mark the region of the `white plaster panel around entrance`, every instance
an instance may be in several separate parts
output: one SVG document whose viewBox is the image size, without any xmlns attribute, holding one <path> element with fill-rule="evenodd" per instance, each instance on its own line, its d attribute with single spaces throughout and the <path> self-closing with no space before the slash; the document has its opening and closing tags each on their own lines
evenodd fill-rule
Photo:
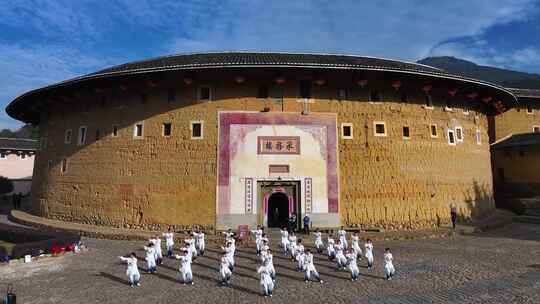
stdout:
<svg viewBox="0 0 540 304">
<path fill-rule="evenodd" d="M 281 178 L 289 180 L 300 180 L 301 186 L 302 212 L 305 212 L 304 179 L 308 177 L 312 178 L 312 213 L 328 213 L 326 146 L 326 126 L 256 125 L 231 125 L 231 135 L 230 148 L 236 150 L 230 164 L 230 180 L 231 214 L 245 214 L 245 177 L 254 178 L 254 185 L 258 179 L 277 179 L 278 175 L 269 173 L 269 164 L 289 165 L 291 171 L 287 174 L 278 174 Z M 300 136 L 300 154 L 290 155 L 257 155 L 257 140 L 258 136 Z M 259 213 L 258 196 L 254 190 L 252 213 Z M 243 136 L 234 136 L 239 134 Z"/>
</svg>

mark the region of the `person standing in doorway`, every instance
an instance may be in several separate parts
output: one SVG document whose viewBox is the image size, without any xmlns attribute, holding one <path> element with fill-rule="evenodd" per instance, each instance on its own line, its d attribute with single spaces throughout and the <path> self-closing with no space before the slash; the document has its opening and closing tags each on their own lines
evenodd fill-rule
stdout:
<svg viewBox="0 0 540 304">
<path fill-rule="evenodd" d="M 452 226 L 452 227 L 454 231 L 456 227 L 457 215 L 457 211 L 455 206 L 452 206 L 450 211 Z"/>
<path fill-rule="evenodd" d="M 297 226 L 297 217 L 295 213 L 293 213 L 291 217 L 291 222 L 293 231 L 296 232 Z"/>
<path fill-rule="evenodd" d="M 303 219 L 304 230 L 304 234 L 309 235 L 310 233 L 309 228 L 310 230 L 310 223 L 311 225 L 310 217 L 306 214 Z"/>
</svg>

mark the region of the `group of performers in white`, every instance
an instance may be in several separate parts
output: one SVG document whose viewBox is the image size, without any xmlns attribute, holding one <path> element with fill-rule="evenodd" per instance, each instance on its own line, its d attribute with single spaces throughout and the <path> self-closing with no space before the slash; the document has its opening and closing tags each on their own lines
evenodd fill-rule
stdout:
<svg viewBox="0 0 540 304">
<path fill-rule="evenodd" d="M 347 238 L 347 233 L 342 226 L 338 231 L 336 240 L 332 235 L 328 235 L 325 246 L 320 230 L 313 231 L 315 248 L 318 254 L 326 253 L 329 260 L 336 262 L 336 270 L 349 270 L 351 277 L 351 281 L 358 281 L 360 274 L 357 261 L 366 258 L 368 271 L 372 271 L 374 263 L 373 242 L 368 238 L 363 245 L 363 251 L 357 231 L 353 233 L 350 240 L 350 247 Z M 193 285 L 193 275 L 191 265 L 197 257 L 205 254 L 205 233 L 199 229 L 188 233 L 188 237 L 184 239 L 184 246 L 180 248 L 180 254 L 174 254 L 174 234 L 169 227 L 168 232 L 162 234 L 165 240 L 167 251 L 167 257 L 179 260 L 179 281 L 184 285 L 188 284 Z M 313 253 L 303 245 L 303 240 L 285 228 L 280 230 L 281 236 L 280 246 L 284 255 L 289 256 L 296 265 L 296 270 L 304 272 L 304 282 L 323 282 L 315 266 Z M 273 262 L 273 255 L 269 245 L 269 241 L 262 227 L 259 226 L 251 232 L 255 237 L 256 253 L 260 260 L 260 264 L 256 271 L 260 276 L 260 283 L 264 297 L 271 297 L 276 284 L 276 273 Z M 219 283 L 224 286 L 230 286 L 235 267 L 236 234 L 230 229 L 222 233 L 225 239 L 219 266 Z M 149 239 L 148 245 L 143 247 L 147 264 L 147 272 L 151 274 L 155 273 L 163 258 L 160 235 L 157 235 Z M 127 263 L 127 275 L 131 286 L 140 286 L 140 275 L 137 264 L 137 257 L 134 252 L 125 257 L 119 257 L 122 261 Z M 384 269 L 387 280 L 391 280 L 395 273 L 392 254 L 389 248 L 386 248 L 384 254 Z"/>
</svg>

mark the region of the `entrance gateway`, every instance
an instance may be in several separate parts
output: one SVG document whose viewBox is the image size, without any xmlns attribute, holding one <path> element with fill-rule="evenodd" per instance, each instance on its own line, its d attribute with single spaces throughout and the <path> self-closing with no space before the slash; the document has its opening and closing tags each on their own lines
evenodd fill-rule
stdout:
<svg viewBox="0 0 540 304">
<path fill-rule="evenodd" d="M 304 115 L 298 113 L 274 112 L 267 113 L 255 112 L 219 112 L 218 173 L 216 228 L 220 230 L 230 228 L 236 229 L 238 225 L 277 227 L 283 227 L 291 215 L 295 214 L 299 226 L 304 215 L 309 214 L 314 227 L 336 227 L 340 226 L 338 208 L 338 175 L 336 114 L 317 113 Z"/>
</svg>

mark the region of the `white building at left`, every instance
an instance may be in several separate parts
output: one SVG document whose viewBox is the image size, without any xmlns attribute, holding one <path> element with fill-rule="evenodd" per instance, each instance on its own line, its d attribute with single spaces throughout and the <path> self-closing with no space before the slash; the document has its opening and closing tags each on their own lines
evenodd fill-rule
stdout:
<svg viewBox="0 0 540 304">
<path fill-rule="evenodd" d="M 36 149 L 38 148 L 38 141 L 29 139 L 0 138 L 0 176 L 6 177 L 12 181 L 14 186 L 13 194 L 17 194 L 21 193 L 24 195 L 30 194 L 32 180 L 34 161 Z"/>
</svg>

